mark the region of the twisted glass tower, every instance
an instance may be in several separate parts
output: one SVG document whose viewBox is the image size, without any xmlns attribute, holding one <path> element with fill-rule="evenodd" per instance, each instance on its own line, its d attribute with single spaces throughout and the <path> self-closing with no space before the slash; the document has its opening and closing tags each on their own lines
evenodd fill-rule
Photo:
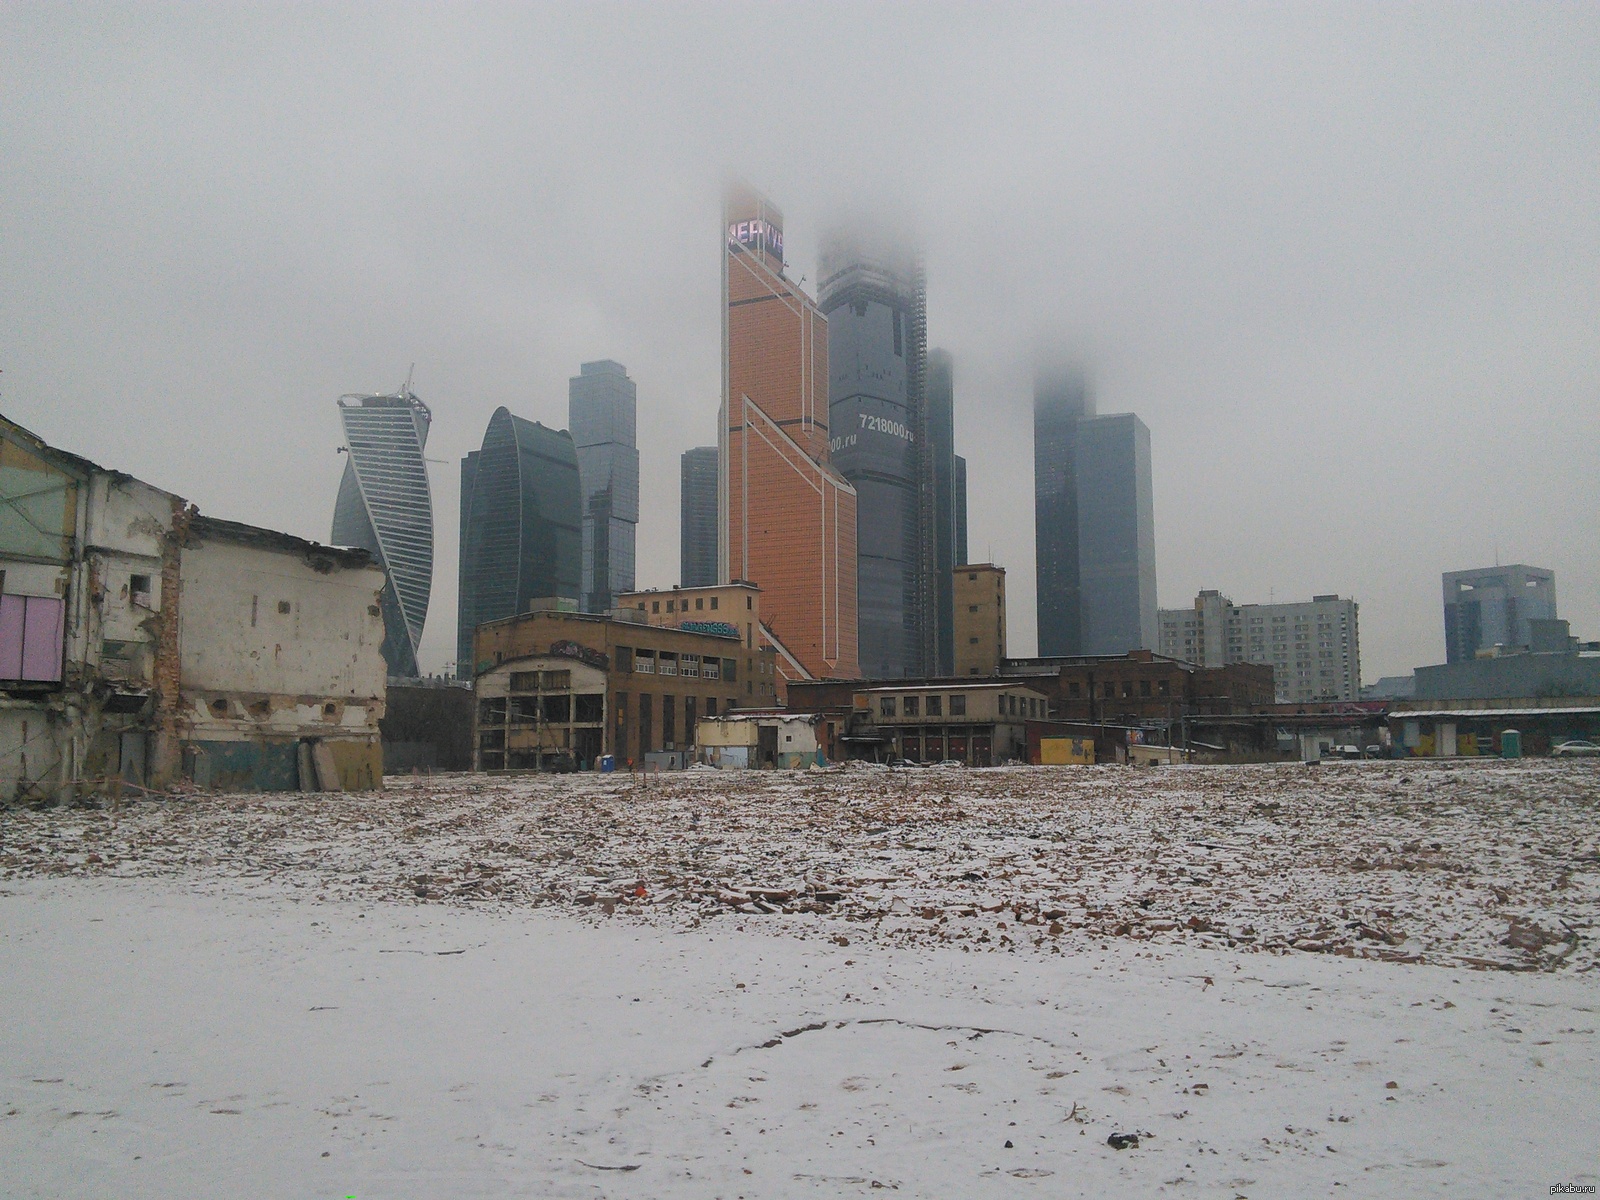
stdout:
<svg viewBox="0 0 1600 1200">
<path fill-rule="evenodd" d="M 333 544 L 365 548 L 384 566 L 389 576 L 380 599 L 385 626 L 383 654 L 391 676 L 414 677 L 419 673 L 417 652 L 429 605 L 433 566 L 433 521 L 430 490 L 423 453 L 431 421 L 431 412 L 406 386 L 394 395 L 345 395 L 338 402 L 348 456 L 335 507 L 331 538 Z"/>
</svg>

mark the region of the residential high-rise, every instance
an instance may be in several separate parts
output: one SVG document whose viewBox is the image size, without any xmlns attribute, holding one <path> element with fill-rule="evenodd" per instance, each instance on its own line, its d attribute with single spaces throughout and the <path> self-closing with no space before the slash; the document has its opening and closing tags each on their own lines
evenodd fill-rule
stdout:
<svg viewBox="0 0 1600 1200">
<path fill-rule="evenodd" d="M 1006 624 L 1005 569 L 991 564 L 965 564 L 953 571 L 954 651 L 953 675 L 999 675 L 1001 662 L 1006 658 Z"/>
<path fill-rule="evenodd" d="M 502 406 L 491 416 L 480 451 L 470 452 L 462 461 L 462 500 L 459 584 L 457 675 L 465 680 L 474 677 L 473 633 L 480 624 L 526 612 L 536 598 L 576 609 L 580 591 L 582 563 L 582 502 L 577 454 L 570 432 L 553 430 L 515 416 Z"/>
<path fill-rule="evenodd" d="M 691 449 L 681 455 L 680 534 L 680 582 L 683 587 L 707 587 L 717 584 L 718 542 L 718 447 L 710 446 Z"/>
<path fill-rule="evenodd" d="M 719 582 L 748 581 L 763 589 L 763 631 L 776 642 L 780 673 L 786 678 L 859 677 L 857 631 L 856 490 L 831 466 L 827 406 L 828 354 L 827 321 L 815 305 L 783 271 L 781 214 L 768 200 L 746 188 L 731 188 L 724 206 L 725 244 L 722 259 L 724 377 L 719 429 Z"/>
<path fill-rule="evenodd" d="M 1277 702 L 1357 701 L 1360 691 L 1358 604 L 1335 594 L 1315 596 L 1309 603 L 1237 605 L 1217 590 L 1200 591 L 1191 609 L 1162 609 L 1159 613 L 1159 654 L 1207 668 L 1245 662 L 1272 666 Z"/>
<path fill-rule="evenodd" d="M 1158 636 L 1150 430 L 1134 414 L 1096 415 L 1087 379 L 1077 368 L 1039 373 L 1035 390 L 1035 501 L 1039 655 L 1118 655 L 1134 649 L 1152 649 Z"/>
<path fill-rule="evenodd" d="M 411 392 L 408 384 L 394 395 L 345 395 L 337 401 L 348 455 L 335 506 L 331 535 L 333 544 L 365 548 L 385 567 L 389 578 L 379 598 L 386 631 L 382 652 L 391 676 L 413 677 L 419 674 L 417 650 L 424 627 L 431 593 L 433 562 L 433 514 L 424 451 L 432 416 L 428 408 Z"/>
<path fill-rule="evenodd" d="M 1475 659 L 1478 651 L 1499 646 L 1516 649 L 1528 649 L 1534 640 L 1529 621 L 1557 619 L 1554 571 L 1516 564 L 1445 573 L 1442 577 L 1447 664 Z"/>
<path fill-rule="evenodd" d="M 635 534 L 639 516 L 639 455 L 636 443 L 636 386 L 620 363 L 604 360 L 581 364 L 580 375 L 569 379 L 569 428 L 576 451 L 583 508 L 580 599 L 583 612 L 602 613 L 613 607 L 616 595 L 632 590 L 635 584 Z"/>
<path fill-rule="evenodd" d="M 920 257 L 885 233 L 864 234 L 860 227 L 826 236 L 820 256 L 819 306 L 827 318 L 830 449 L 832 464 L 857 492 L 857 622 L 860 668 L 869 678 L 924 677 L 934 668 L 937 655 L 937 616 L 935 467 L 925 398 L 927 366 L 924 277 Z"/>
<path fill-rule="evenodd" d="M 954 669 L 952 570 L 966 556 L 957 557 L 958 506 L 957 501 L 957 465 L 959 460 L 964 476 L 964 463 L 954 452 L 954 402 L 953 360 L 948 352 L 937 349 L 929 351 L 927 377 L 928 445 L 931 453 L 934 500 L 935 639 L 936 651 L 933 673 L 947 677 Z M 963 496 L 958 518 L 963 526 L 965 518 Z M 964 477 L 960 482 L 964 492 Z"/>
</svg>

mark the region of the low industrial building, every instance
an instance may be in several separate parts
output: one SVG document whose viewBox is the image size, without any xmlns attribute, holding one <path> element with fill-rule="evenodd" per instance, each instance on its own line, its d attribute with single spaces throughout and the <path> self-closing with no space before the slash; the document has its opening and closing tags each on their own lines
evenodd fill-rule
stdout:
<svg viewBox="0 0 1600 1200">
<path fill-rule="evenodd" d="M 697 727 L 696 761 L 723 769 L 765 768 L 798 769 L 827 764 L 816 737 L 819 718 L 815 715 L 772 709 L 736 712 L 700 720 Z"/>
<path fill-rule="evenodd" d="M 618 767 L 643 764 L 650 753 L 691 751 L 698 719 L 736 709 L 771 706 L 775 673 L 773 650 L 746 647 L 737 631 L 705 632 L 620 619 L 621 609 L 609 616 L 538 610 L 478 626 L 474 640 L 474 659 L 481 667 L 475 680 L 474 765 L 479 770 L 547 770 L 590 769 L 608 755 Z"/>
<path fill-rule="evenodd" d="M 85 793 L 167 788 L 182 781 L 225 791 L 376 787 L 382 779 L 378 724 L 384 710 L 383 622 L 379 600 L 386 576 L 365 551 L 327 547 L 282 533 L 203 516 L 180 497 L 56 448 L 0 416 L 0 731 L 0 793 L 12 801 L 71 800 Z"/>
<path fill-rule="evenodd" d="M 1395 703 L 1387 718 L 1395 754 L 1416 757 L 1498 756 L 1506 751 L 1507 732 L 1512 732 L 1517 754 L 1544 755 L 1563 742 L 1581 739 L 1600 743 L 1600 693 L 1583 696 L 1565 696 L 1483 699 L 1414 700 Z"/>
<path fill-rule="evenodd" d="M 472 726 L 474 701 L 471 683 L 447 677 L 424 677 L 416 679 L 390 679 L 387 689 L 385 712 L 380 722 L 384 774 L 471 770 L 473 762 Z"/>
<path fill-rule="evenodd" d="M 843 741 L 858 751 L 853 757 L 924 762 L 957 761 L 973 766 L 988 766 L 1009 761 L 1026 762 L 1029 758 L 1028 724 L 1048 721 L 1048 696 L 1018 681 L 957 680 L 858 688 L 853 694 L 853 719 Z"/>
</svg>

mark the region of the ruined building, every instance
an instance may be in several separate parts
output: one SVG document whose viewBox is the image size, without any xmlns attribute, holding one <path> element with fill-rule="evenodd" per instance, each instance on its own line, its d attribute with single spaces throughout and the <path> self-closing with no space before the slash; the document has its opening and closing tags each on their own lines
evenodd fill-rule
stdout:
<svg viewBox="0 0 1600 1200">
<path fill-rule="evenodd" d="M 48 445 L 31 433 L 0 416 L 0 798 L 11 802 L 68 801 L 86 793 L 165 788 L 182 781 L 225 790 L 323 790 L 378 786 L 382 780 L 378 724 L 384 708 L 384 572 L 365 550 L 331 548 L 273 531 L 203 516 L 176 495 Z"/>
</svg>

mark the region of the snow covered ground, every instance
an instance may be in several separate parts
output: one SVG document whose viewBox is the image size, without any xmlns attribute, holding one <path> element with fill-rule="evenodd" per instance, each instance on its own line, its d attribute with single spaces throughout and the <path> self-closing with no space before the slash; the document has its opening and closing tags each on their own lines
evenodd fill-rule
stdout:
<svg viewBox="0 0 1600 1200">
<path fill-rule="evenodd" d="M 1596 774 L 1590 763 L 1262 768 L 700 775 L 655 780 L 435 778 L 361 797 L 194 797 L 99 811 L 0 814 L 0 1171 L 6 1196 L 584 1197 L 961 1196 L 1544 1196 L 1555 1183 L 1600 1183 L 1600 1054 L 1593 927 L 1600 896 Z"/>
</svg>

